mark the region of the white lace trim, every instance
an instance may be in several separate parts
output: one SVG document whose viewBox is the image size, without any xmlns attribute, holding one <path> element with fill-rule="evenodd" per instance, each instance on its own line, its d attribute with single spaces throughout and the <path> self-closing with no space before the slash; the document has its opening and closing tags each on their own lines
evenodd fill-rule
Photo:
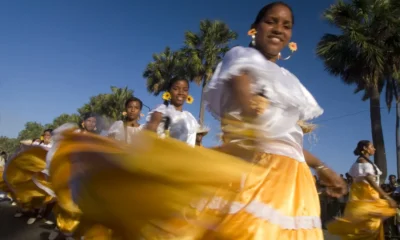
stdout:
<svg viewBox="0 0 400 240">
<path fill-rule="evenodd" d="M 227 213 L 231 214 L 235 214 L 242 210 L 247 212 L 258 218 L 280 226 L 281 228 L 286 229 L 294 230 L 303 229 L 308 229 L 321 228 L 321 221 L 319 216 L 299 216 L 293 217 L 284 215 L 277 210 L 266 204 L 258 201 L 253 201 L 248 204 L 247 205 L 239 202 L 234 202 L 229 204 L 229 202 L 219 197 L 215 197 L 209 202 L 206 198 L 190 205 L 194 208 L 202 212 L 205 208 L 213 210 L 220 210 L 222 211 L 227 210 L 226 214 Z"/>
</svg>

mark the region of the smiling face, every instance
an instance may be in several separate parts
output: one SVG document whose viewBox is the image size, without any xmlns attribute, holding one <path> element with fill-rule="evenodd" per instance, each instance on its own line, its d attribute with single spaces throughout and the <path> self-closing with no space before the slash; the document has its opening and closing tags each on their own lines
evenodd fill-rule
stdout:
<svg viewBox="0 0 400 240">
<path fill-rule="evenodd" d="M 189 86 L 187 81 L 185 80 L 176 80 L 172 85 L 169 91 L 171 95 L 171 104 L 175 106 L 175 107 L 179 107 L 183 105 L 185 102 L 188 96 Z"/>
<path fill-rule="evenodd" d="M 291 11 L 288 7 L 281 4 L 276 4 L 266 12 L 261 20 L 254 27 L 257 32 L 255 40 L 256 40 L 256 48 L 268 59 L 275 62 L 278 58 L 280 51 L 287 46 L 291 38 L 292 34 L 293 20 L 293 16 Z"/>
</svg>

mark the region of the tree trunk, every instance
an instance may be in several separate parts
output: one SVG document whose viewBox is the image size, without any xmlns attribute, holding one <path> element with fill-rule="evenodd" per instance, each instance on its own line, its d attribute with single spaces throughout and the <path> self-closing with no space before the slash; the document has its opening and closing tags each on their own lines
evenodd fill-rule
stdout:
<svg viewBox="0 0 400 240">
<path fill-rule="evenodd" d="M 204 99 L 204 97 L 203 97 L 206 84 L 202 84 L 201 94 L 200 105 L 199 119 L 199 123 L 202 127 L 204 123 L 204 121 L 205 107 L 203 103 Z"/>
<path fill-rule="evenodd" d="M 378 87 L 379 86 L 375 86 L 370 89 L 371 96 L 370 97 L 370 115 L 371 123 L 372 137 L 373 143 L 376 149 L 374 159 L 375 163 L 382 172 L 381 182 L 385 180 L 387 175 L 387 165 L 383 133 L 381 121 L 380 100 L 380 93 Z"/>
<path fill-rule="evenodd" d="M 397 166 L 397 177 L 400 177 L 400 103 L 396 98 L 396 142 Z"/>
</svg>

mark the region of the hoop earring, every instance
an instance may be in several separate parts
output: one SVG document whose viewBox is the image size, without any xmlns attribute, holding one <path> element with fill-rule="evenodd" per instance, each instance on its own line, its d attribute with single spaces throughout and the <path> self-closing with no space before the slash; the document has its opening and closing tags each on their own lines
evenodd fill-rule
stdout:
<svg viewBox="0 0 400 240">
<path fill-rule="evenodd" d="M 366 153 L 365 149 L 364 151 L 363 149 L 361 152 L 362 155 L 365 155 Z"/>
<path fill-rule="evenodd" d="M 282 58 L 282 56 L 280 52 L 278 55 L 278 59 L 281 60 L 286 60 L 290 59 L 294 52 L 297 51 L 297 44 L 294 42 L 290 42 L 288 46 L 289 50 L 290 48 L 291 54 L 285 58 Z"/>
</svg>

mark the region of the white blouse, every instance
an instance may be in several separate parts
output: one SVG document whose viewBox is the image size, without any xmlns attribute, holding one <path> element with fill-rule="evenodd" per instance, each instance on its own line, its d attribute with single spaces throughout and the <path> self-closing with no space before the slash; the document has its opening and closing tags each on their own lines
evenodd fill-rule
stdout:
<svg viewBox="0 0 400 240">
<path fill-rule="evenodd" d="M 197 121 L 191 113 L 187 111 L 180 111 L 176 110 L 174 106 L 170 105 L 168 107 L 163 104 L 157 107 L 148 114 L 146 121 L 149 122 L 152 114 L 155 112 L 161 113 L 164 117 L 168 116 L 171 120 L 169 128 L 170 133 L 170 137 L 177 139 L 181 141 L 185 142 L 191 146 L 195 146 L 196 140 L 196 134 L 198 126 L 199 125 Z M 157 130 L 157 134 L 161 137 L 165 137 L 164 130 L 164 121 L 159 124 Z"/>
<path fill-rule="evenodd" d="M 349 174 L 354 178 L 352 179 L 356 182 L 358 182 L 362 181 L 367 182 L 364 178 L 369 175 L 371 175 L 375 176 L 375 180 L 378 185 L 379 185 L 379 179 L 382 174 L 381 170 L 374 164 L 368 163 L 359 163 L 355 162 L 352 166 L 349 171 Z M 377 170 L 377 175 L 375 172 L 374 167 L 374 165 Z"/>
<path fill-rule="evenodd" d="M 42 142 L 42 143 L 35 142 L 31 144 L 33 145 L 37 145 L 42 147 L 48 150 L 52 147 L 53 143 L 51 142 L 47 144 L 46 144 Z"/>
<path fill-rule="evenodd" d="M 297 123 L 300 120 L 310 120 L 320 115 L 324 112 L 313 97 L 295 76 L 287 70 L 268 60 L 256 49 L 244 47 L 233 47 L 225 56 L 222 62 L 218 65 L 212 78 L 204 93 L 205 104 L 208 110 L 218 119 L 224 118 L 228 118 L 242 121 L 241 112 L 236 96 L 234 96 L 230 88 L 229 81 L 233 76 L 238 76 L 244 72 L 246 72 L 252 77 L 251 90 L 254 95 L 261 93 L 267 97 L 269 104 L 264 113 L 257 117 L 254 123 L 246 125 L 246 127 L 255 130 L 259 136 L 258 142 L 260 150 L 267 153 L 277 154 L 287 156 L 302 162 L 305 161 L 303 153 L 303 133 L 300 127 Z M 240 139 L 234 139 L 231 141 L 240 141 Z"/>
<path fill-rule="evenodd" d="M 143 129 L 143 125 L 141 125 L 138 127 L 134 127 L 128 126 L 125 128 L 123 121 L 120 120 L 113 123 L 108 131 L 108 135 L 114 135 L 114 137 L 116 140 L 125 142 L 126 141 L 127 143 L 131 143 L 131 141 L 132 135 L 142 130 Z M 124 135 L 126 134 L 125 132 L 127 131 L 127 136 Z"/>
</svg>

